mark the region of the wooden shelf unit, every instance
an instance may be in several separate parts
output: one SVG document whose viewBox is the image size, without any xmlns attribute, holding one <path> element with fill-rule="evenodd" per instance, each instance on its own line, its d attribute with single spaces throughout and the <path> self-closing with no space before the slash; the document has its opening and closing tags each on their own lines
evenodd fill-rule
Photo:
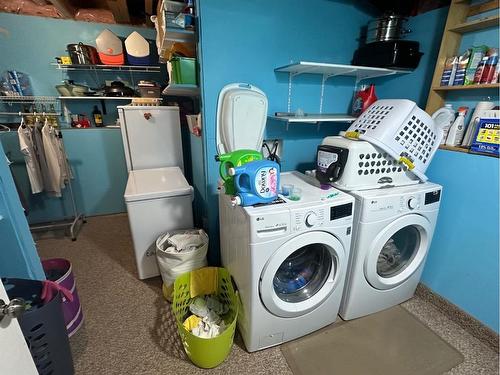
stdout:
<svg viewBox="0 0 500 375">
<path fill-rule="evenodd" d="M 458 33 L 464 33 L 476 31 L 487 28 L 491 27 L 498 26 L 500 18 L 497 14 L 497 16 L 488 17 L 481 19 L 465 22 L 454 26 L 446 30 Z"/>
<path fill-rule="evenodd" d="M 463 33 L 471 32 L 498 25 L 500 19 L 498 15 L 492 16 L 477 20 L 467 21 L 467 17 L 479 14 L 487 10 L 498 9 L 498 2 L 495 0 L 477 5 L 470 5 L 469 1 L 465 0 L 452 0 L 449 10 L 447 19 L 442 39 L 431 86 L 428 97 L 426 108 L 426 112 L 430 115 L 440 108 L 444 106 L 445 100 L 447 93 L 451 91 L 487 89 L 496 89 L 500 87 L 498 83 L 483 85 L 461 86 L 440 86 L 441 78 L 445 61 L 448 57 L 457 55 L 460 45 Z"/>
<path fill-rule="evenodd" d="M 445 150 L 470 154 L 475 155 L 481 155 L 490 157 L 499 158 L 499 156 L 492 154 L 478 152 L 474 152 L 469 149 L 470 148 L 455 146 L 441 145 L 440 144 L 439 149 Z"/>
<path fill-rule="evenodd" d="M 498 83 L 494 83 L 492 84 L 484 84 L 470 85 L 464 86 L 466 85 L 448 86 L 442 86 L 432 87 L 432 90 L 437 91 L 466 91 L 471 90 L 492 89 L 496 89 L 500 88 L 500 84 Z"/>
</svg>

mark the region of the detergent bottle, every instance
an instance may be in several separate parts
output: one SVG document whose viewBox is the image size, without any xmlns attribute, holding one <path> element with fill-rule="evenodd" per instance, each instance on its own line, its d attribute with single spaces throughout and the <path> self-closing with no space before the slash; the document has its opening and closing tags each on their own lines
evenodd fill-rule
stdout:
<svg viewBox="0 0 500 375">
<path fill-rule="evenodd" d="M 280 166 L 275 162 L 267 160 L 260 160 L 247 163 L 241 167 L 230 168 L 228 172 L 234 179 L 234 186 L 237 192 L 231 201 L 233 205 L 247 206 L 262 203 L 269 203 L 275 200 L 278 195 L 279 186 Z"/>
<path fill-rule="evenodd" d="M 241 149 L 228 153 L 215 156 L 216 161 L 220 162 L 219 173 L 223 181 L 225 193 L 229 195 L 234 195 L 236 192 L 232 176 L 228 175 L 228 170 L 231 168 L 239 167 L 249 162 L 264 159 L 261 153 L 255 150 L 247 149 Z"/>
</svg>

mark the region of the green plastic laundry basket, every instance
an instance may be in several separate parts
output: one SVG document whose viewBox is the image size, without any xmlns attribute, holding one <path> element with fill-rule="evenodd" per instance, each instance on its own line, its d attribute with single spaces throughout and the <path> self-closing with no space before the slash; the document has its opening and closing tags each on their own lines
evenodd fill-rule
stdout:
<svg viewBox="0 0 500 375">
<path fill-rule="evenodd" d="M 174 285 L 172 309 L 176 320 L 179 333 L 185 350 L 188 356 L 194 364 L 202 368 L 212 368 L 217 366 L 225 360 L 231 350 L 233 342 L 239 308 L 239 299 L 238 295 L 234 290 L 229 272 L 224 268 L 218 268 L 218 289 L 216 295 L 221 302 L 229 306 L 229 310 L 227 314 L 222 317 L 226 324 L 227 328 L 219 336 L 212 338 L 201 338 L 194 335 L 183 327 L 183 321 L 189 313 L 189 306 L 191 302 L 190 291 L 191 271 L 180 276 L 175 280 Z"/>
<path fill-rule="evenodd" d="M 176 56 L 170 60 L 172 67 L 172 76 L 174 83 L 179 84 L 190 84 L 197 85 L 196 72 L 196 59 L 194 58 L 180 57 Z"/>
</svg>

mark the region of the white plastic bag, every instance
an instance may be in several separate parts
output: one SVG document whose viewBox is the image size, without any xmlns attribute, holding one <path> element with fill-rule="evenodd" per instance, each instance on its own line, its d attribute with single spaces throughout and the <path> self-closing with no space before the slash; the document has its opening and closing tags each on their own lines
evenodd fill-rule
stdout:
<svg viewBox="0 0 500 375">
<path fill-rule="evenodd" d="M 206 256 L 208 248 L 208 235 L 201 229 L 191 229 L 189 230 L 182 230 L 172 231 L 159 236 L 156 242 L 156 252 L 157 260 L 163 282 L 166 288 L 170 289 L 177 277 L 182 274 L 200 268 L 207 266 Z M 200 235 L 203 239 L 203 244 L 191 250 L 178 252 L 172 249 L 168 242 L 168 238 L 175 234 L 185 234 Z"/>
</svg>

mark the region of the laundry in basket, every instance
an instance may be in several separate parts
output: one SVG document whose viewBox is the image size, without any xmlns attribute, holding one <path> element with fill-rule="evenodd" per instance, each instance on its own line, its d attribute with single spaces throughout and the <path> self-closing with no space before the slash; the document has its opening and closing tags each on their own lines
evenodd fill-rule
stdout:
<svg viewBox="0 0 500 375">
<path fill-rule="evenodd" d="M 164 296 L 169 300 L 172 293 L 173 284 L 176 278 L 180 275 L 187 272 L 207 266 L 206 256 L 208 248 L 208 235 L 201 229 L 188 229 L 186 230 L 178 230 L 169 232 L 159 236 L 156 242 L 156 250 L 157 260 L 164 285 Z"/>
</svg>

